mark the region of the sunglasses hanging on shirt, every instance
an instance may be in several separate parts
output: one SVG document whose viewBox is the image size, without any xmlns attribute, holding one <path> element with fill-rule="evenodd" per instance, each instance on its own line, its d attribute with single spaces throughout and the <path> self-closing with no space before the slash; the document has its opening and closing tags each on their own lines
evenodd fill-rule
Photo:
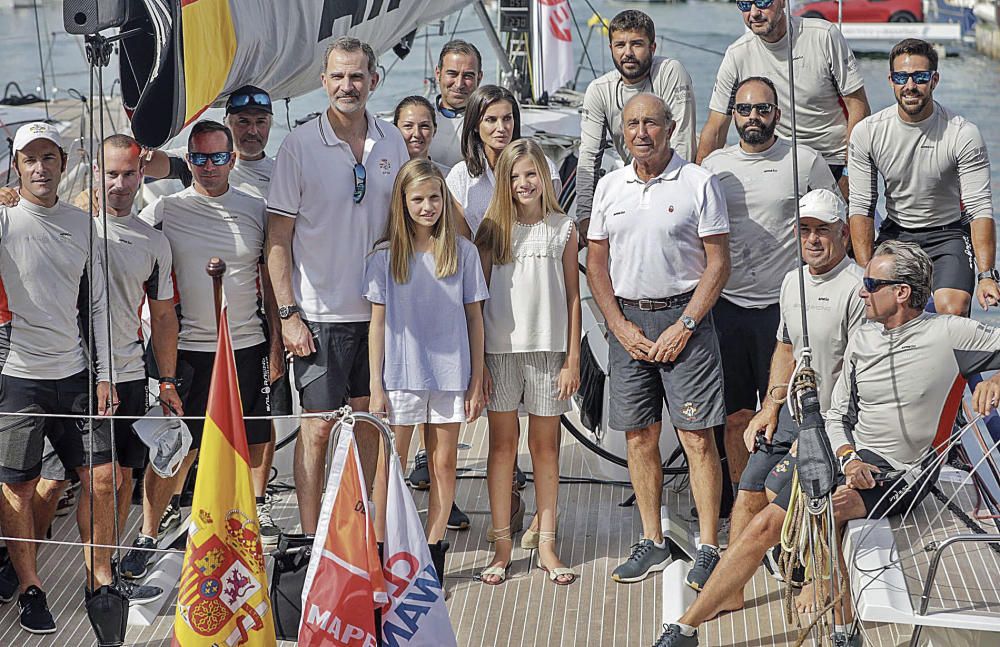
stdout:
<svg viewBox="0 0 1000 647">
<path fill-rule="evenodd" d="M 366 189 L 366 170 L 364 164 L 356 163 L 354 167 L 354 173 L 355 187 L 353 195 L 353 200 L 355 204 L 360 204 L 365 195 Z"/>
</svg>

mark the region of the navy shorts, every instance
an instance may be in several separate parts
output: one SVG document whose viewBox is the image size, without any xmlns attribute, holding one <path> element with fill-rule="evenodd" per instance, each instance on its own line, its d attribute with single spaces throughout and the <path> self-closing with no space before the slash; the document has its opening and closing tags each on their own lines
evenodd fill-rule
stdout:
<svg viewBox="0 0 1000 647">
<path fill-rule="evenodd" d="M 904 229 L 892 220 L 886 220 L 882 225 L 875 245 L 887 240 L 896 240 L 916 243 L 927 253 L 933 263 L 932 290 L 947 289 L 958 289 L 973 295 L 976 284 L 976 277 L 971 239 L 968 226 L 957 223 L 953 225 L 929 229 Z"/>
<path fill-rule="evenodd" d="M 699 324 L 675 362 L 661 363 L 633 359 L 613 334 L 609 334 L 609 380 L 610 398 L 609 427 L 621 431 L 633 431 L 661 421 L 663 403 L 665 399 L 673 427 L 682 430 L 701 430 L 724 424 L 723 374 L 718 342 L 710 312 Z M 664 330 L 676 322 L 683 313 L 686 303 L 657 311 L 646 311 L 623 305 L 622 310 L 625 318 L 637 325 L 648 339 L 655 341 Z"/>
<path fill-rule="evenodd" d="M 725 404 L 727 416 L 742 410 L 757 411 L 759 401 L 763 402 L 768 386 L 770 363 L 776 344 L 776 333 L 780 319 L 779 305 L 775 303 L 764 308 L 747 308 L 736 305 L 720 296 L 712 311 L 723 364 Z"/>
<path fill-rule="evenodd" d="M 308 357 L 295 357 L 293 363 L 293 373 L 303 409 L 309 411 L 332 411 L 346 404 L 350 398 L 369 397 L 368 322 L 306 322 L 314 338 L 316 351 Z"/>
<path fill-rule="evenodd" d="M 788 409 L 787 405 L 783 405 L 780 410 L 777 426 L 773 435 L 770 446 L 765 450 L 760 449 L 750 454 L 749 460 L 739 482 L 739 489 L 754 492 L 760 492 L 766 488 L 776 493 L 781 491 L 783 485 L 780 480 L 783 470 L 776 470 L 781 462 L 788 458 L 791 447 L 798 436 L 798 428 Z"/>
</svg>

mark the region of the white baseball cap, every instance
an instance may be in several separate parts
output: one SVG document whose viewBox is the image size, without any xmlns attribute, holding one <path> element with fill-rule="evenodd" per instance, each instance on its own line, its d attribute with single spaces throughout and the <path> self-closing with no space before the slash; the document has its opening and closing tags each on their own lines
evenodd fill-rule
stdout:
<svg viewBox="0 0 1000 647">
<path fill-rule="evenodd" d="M 46 139 L 53 142 L 62 150 L 64 149 L 61 138 L 57 129 L 53 125 L 43 122 L 34 122 L 23 125 L 16 132 L 13 142 L 13 152 L 22 151 L 30 143 L 38 139 Z"/>
<path fill-rule="evenodd" d="M 846 223 L 846 205 L 839 195 L 828 189 L 821 189 L 811 190 L 803 196 L 799 202 L 800 216 L 813 218 L 829 224 L 838 222 Z"/>
</svg>

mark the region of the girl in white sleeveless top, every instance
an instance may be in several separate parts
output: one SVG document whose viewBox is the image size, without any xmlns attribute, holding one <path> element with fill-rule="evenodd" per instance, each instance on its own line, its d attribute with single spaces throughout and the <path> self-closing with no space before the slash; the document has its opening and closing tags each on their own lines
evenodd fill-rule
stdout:
<svg viewBox="0 0 1000 647">
<path fill-rule="evenodd" d="M 484 314 L 490 446 L 487 468 L 495 551 L 494 558 L 478 578 L 485 584 L 498 585 L 505 580 L 513 548 L 510 528 L 512 487 L 510 475 L 514 468 L 518 442 L 518 409 L 522 401 L 529 416 L 528 435 L 535 481 L 537 515 L 522 539 L 522 547 L 538 550 L 538 565 L 556 585 L 571 584 L 577 576 L 561 562 L 555 552 L 560 434 L 560 415 L 570 410 L 569 398 L 578 389 L 581 324 L 576 230 L 572 221 L 559 209 L 545 155 L 534 140 L 522 139 L 510 143 L 500 155 L 496 165 L 496 190 L 476 237 L 491 297 L 484 306 Z"/>
</svg>

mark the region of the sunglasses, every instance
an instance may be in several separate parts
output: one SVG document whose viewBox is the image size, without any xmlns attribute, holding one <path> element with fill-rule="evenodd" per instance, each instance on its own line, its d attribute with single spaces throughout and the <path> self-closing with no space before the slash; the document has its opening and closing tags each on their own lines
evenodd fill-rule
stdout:
<svg viewBox="0 0 1000 647">
<path fill-rule="evenodd" d="M 754 5 L 758 8 L 762 10 L 770 8 L 773 4 L 774 0 L 737 0 L 736 4 L 740 12 L 749 12 Z"/>
<path fill-rule="evenodd" d="M 934 72 L 925 70 L 908 73 L 901 71 L 894 71 L 890 73 L 891 80 L 893 84 L 902 86 L 906 84 L 911 77 L 915 84 L 922 85 L 928 84 L 932 79 Z"/>
<path fill-rule="evenodd" d="M 909 285 L 904 281 L 900 280 L 878 279 L 879 278 L 863 277 L 863 288 L 869 293 L 874 293 L 882 287 L 890 285 Z"/>
<path fill-rule="evenodd" d="M 270 97 L 265 93 L 249 93 L 243 94 L 231 95 L 228 101 L 230 107 L 241 108 L 249 106 L 256 106 L 270 108 L 272 105 Z"/>
<path fill-rule="evenodd" d="M 364 198 L 366 190 L 366 170 L 364 165 L 357 162 L 354 166 L 354 173 L 355 187 L 353 195 L 353 200 L 355 204 L 359 204 Z"/>
<path fill-rule="evenodd" d="M 735 111 L 741 116 L 745 117 L 749 117 L 754 109 L 757 111 L 758 115 L 762 116 L 766 116 L 772 113 L 777 107 L 775 104 L 769 103 L 758 103 L 754 104 L 746 103 L 737 103 L 734 107 Z"/>
<path fill-rule="evenodd" d="M 234 153 L 230 151 L 223 151 L 219 152 L 208 153 L 198 152 L 188 152 L 187 157 L 188 161 L 192 164 L 199 167 L 205 166 L 210 159 L 215 166 L 223 166 L 229 163 L 232 158 Z"/>
</svg>

